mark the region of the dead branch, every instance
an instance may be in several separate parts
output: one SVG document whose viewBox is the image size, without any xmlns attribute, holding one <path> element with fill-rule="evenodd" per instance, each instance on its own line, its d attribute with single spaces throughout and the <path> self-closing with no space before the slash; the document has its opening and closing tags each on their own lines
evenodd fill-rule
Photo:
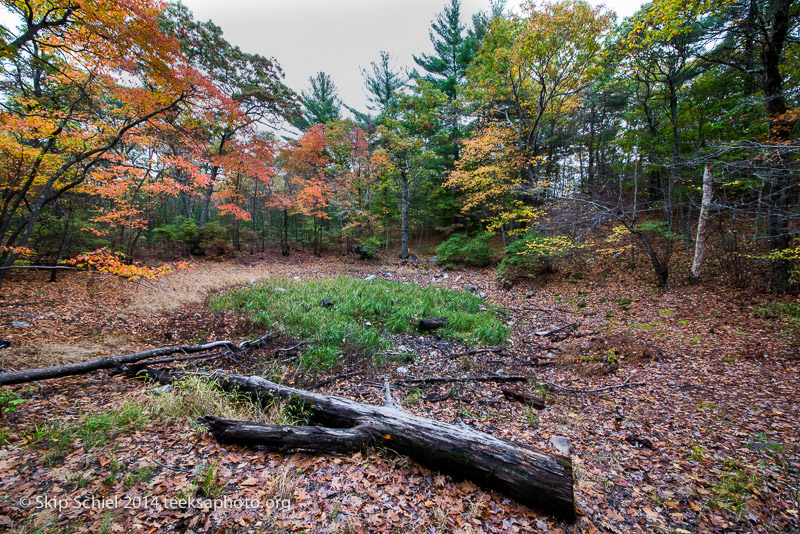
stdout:
<svg viewBox="0 0 800 534">
<path fill-rule="evenodd" d="M 501 375 L 494 375 L 490 376 L 451 377 L 412 378 L 396 380 L 396 383 L 414 384 L 417 383 L 439 383 L 462 382 L 525 382 L 529 379 L 524 376 L 519 376 L 511 375 L 507 376 Z"/>
<path fill-rule="evenodd" d="M 503 388 L 501 391 L 506 398 L 529 405 L 537 409 L 545 409 L 545 400 L 540 397 L 508 388 Z"/>
<path fill-rule="evenodd" d="M 250 347 L 246 342 L 238 345 L 226 340 L 199 345 L 168 346 L 130 354 L 100 358 L 88 361 L 44 368 L 20 370 L 0 374 L 0 385 L 10 385 L 84 374 L 103 369 L 119 369 L 130 364 L 153 358 L 179 353 L 188 354 L 205 352 L 217 349 L 226 349 L 232 352 L 238 352 Z M 262 340 L 271 335 L 271 333 L 261 338 Z"/>
</svg>

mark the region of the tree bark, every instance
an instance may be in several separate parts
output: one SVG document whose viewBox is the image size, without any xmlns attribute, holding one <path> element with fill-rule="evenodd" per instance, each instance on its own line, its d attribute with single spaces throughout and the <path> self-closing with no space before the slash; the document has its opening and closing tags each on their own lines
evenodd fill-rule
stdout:
<svg viewBox="0 0 800 534">
<path fill-rule="evenodd" d="M 311 422 L 329 427 L 284 427 L 247 422 L 229 421 L 206 417 L 203 421 L 210 426 L 215 436 L 222 441 L 273 446 L 281 450 L 300 449 L 319 451 L 352 451 L 368 445 L 388 447 L 434 469 L 460 478 L 469 479 L 485 487 L 502 492 L 524 504 L 567 519 L 575 519 L 572 467 L 569 457 L 552 454 L 478 431 L 465 425 L 455 425 L 417 416 L 391 406 L 382 407 L 364 404 L 347 399 L 319 394 L 275 384 L 257 376 L 219 374 L 218 379 L 223 388 L 243 390 L 265 405 L 278 398 L 285 402 L 310 408 Z"/>
<path fill-rule="evenodd" d="M 711 172 L 711 166 L 707 163 L 704 170 L 703 185 L 703 194 L 696 238 L 694 259 L 691 269 L 691 274 L 695 279 L 699 278 L 704 257 L 707 231 L 707 224 L 712 197 L 712 186 L 713 176 Z"/>
</svg>

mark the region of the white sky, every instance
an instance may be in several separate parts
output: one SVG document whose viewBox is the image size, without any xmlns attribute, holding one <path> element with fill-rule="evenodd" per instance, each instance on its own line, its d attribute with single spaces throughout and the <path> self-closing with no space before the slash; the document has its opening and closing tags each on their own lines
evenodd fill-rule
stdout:
<svg viewBox="0 0 800 534">
<path fill-rule="evenodd" d="M 198 20 L 212 20 L 221 27 L 227 40 L 248 52 L 276 58 L 286 73 L 285 83 L 299 93 L 308 87 L 308 78 L 320 70 L 330 74 L 344 103 L 365 112 L 367 103 L 361 71 L 377 60 L 381 49 L 393 54 L 397 66 L 414 66 L 412 54 L 432 53 L 429 37 L 430 24 L 449 0 L 183 0 Z M 622 18 L 631 15 L 640 7 L 642 0 L 606 0 L 605 4 Z M 489 8 L 489 0 L 462 0 L 462 16 L 466 22 L 471 22 L 472 14 Z M 514 8 L 520 4 L 519 0 L 510 0 L 507 5 Z"/>
</svg>

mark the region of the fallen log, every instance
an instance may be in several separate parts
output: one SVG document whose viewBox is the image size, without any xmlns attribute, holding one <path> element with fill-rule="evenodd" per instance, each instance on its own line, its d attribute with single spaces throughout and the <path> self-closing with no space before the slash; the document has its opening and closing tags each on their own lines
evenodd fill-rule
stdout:
<svg viewBox="0 0 800 534">
<path fill-rule="evenodd" d="M 537 409 L 545 409 L 545 401 L 543 398 L 533 395 L 508 388 L 502 388 L 502 392 L 505 397 L 512 400 L 527 404 Z"/>
<path fill-rule="evenodd" d="M 223 389 L 239 389 L 268 406 L 276 398 L 293 405 L 302 405 L 310 412 L 311 422 L 323 426 L 303 427 L 288 427 L 249 422 L 224 420 L 208 416 L 202 419 L 218 440 L 229 443 L 269 446 L 281 450 L 309 450 L 323 452 L 350 452 L 369 445 L 387 447 L 401 454 L 407 455 L 428 467 L 461 479 L 469 479 L 485 487 L 499 491 L 525 504 L 567 519 L 575 519 L 572 465 L 570 459 L 487 434 L 464 425 L 450 424 L 414 415 L 394 406 L 375 406 L 279 385 L 257 376 L 249 377 L 219 373 L 215 375 Z"/>
<path fill-rule="evenodd" d="M 244 342 L 238 345 L 230 341 L 220 341 L 199 345 L 168 346 L 130 354 L 100 358 L 88 361 L 44 368 L 19 370 L 0 374 L 0 385 L 10 385 L 84 374 L 103 369 L 118 369 L 130 364 L 153 358 L 179 353 L 189 354 L 204 352 L 216 349 L 226 348 L 232 351 L 239 351 L 259 344 L 272 333 L 257 340 Z"/>
</svg>

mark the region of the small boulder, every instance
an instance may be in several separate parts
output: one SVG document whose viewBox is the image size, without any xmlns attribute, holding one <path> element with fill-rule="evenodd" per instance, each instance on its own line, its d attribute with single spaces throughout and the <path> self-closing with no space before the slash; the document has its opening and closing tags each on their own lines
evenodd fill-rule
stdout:
<svg viewBox="0 0 800 534">
<path fill-rule="evenodd" d="M 446 324 L 447 320 L 446 318 L 436 318 L 434 319 L 423 319 L 419 321 L 419 329 L 424 332 L 433 331 L 438 329 L 442 327 Z"/>
</svg>

